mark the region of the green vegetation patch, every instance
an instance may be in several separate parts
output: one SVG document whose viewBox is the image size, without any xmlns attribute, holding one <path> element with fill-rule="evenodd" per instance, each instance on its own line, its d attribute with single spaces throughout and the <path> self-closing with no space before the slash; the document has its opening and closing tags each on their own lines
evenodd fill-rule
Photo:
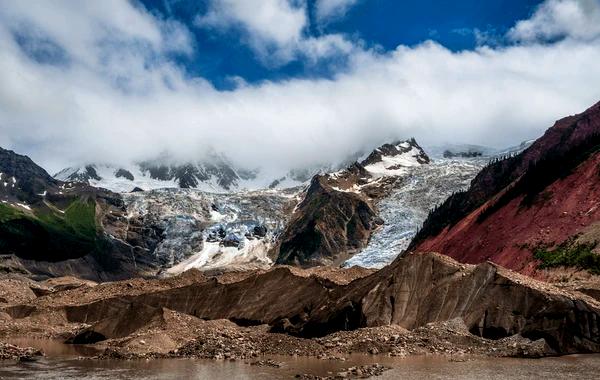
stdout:
<svg viewBox="0 0 600 380">
<path fill-rule="evenodd" d="M 43 205 L 35 208 L 34 212 L 35 216 L 24 213 L 17 209 L 4 205 L 0 205 L 0 252 L 11 254 L 27 259 L 46 261 L 58 261 L 85 256 L 98 250 L 100 246 L 95 219 L 95 201 L 78 199 L 71 202 L 63 213 L 53 208 Z"/>
<path fill-rule="evenodd" d="M 23 216 L 23 212 L 20 211 L 15 208 L 2 203 L 0 203 L 0 223 L 19 218 Z"/>
<path fill-rule="evenodd" d="M 600 255 L 592 251 L 598 243 L 577 243 L 570 239 L 551 250 L 545 247 L 539 247 L 534 250 L 534 257 L 542 262 L 539 266 L 541 269 L 560 267 L 574 267 L 586 270 L 593 274 L 600 274 Z"/>
<path fill-rule="evenodd" d="M 96 236 L 97 232 L 95 220 L 95 202 L 91 201 L 86 201 L 76 200 L 65 211 L 65 222 L 76 234 L 93 240 Z"/>
</svg>

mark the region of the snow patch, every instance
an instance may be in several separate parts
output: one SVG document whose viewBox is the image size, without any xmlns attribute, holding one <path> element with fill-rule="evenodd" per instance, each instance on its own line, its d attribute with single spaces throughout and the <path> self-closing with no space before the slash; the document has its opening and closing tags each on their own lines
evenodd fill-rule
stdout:
<svg viewBox="0 0 600 380">
<path fill-rule="evenodd" d="M 365 169 L 371 173 L 374 177 L 389 176 L 401 176 L 407 174 L 407 168 L 421 166 L 421 164 L 418 160 L 418 157 L 423 153 L 418 149 L 412 146 L 412 149 L 408 152 L 392 156 L 382 156 L 381 161 L 365 166 Z M 398 145 L 406 149 L 410 145 L 406 142 Z"/>
<path fill-rule="evenodd" d="M 273 264 L 272 260 L 266 255 L 271 247 L 271 243 L 260 239 L 249 240 L 244 238 L 240 248 L 236 247 L 224 247 L 218 242 L 206 242 L 202 250 L 180 263 L 167 270 L 167 273 L 173 274 L 177 274 L 193 268 L 200 268 L 203 270 L 226 268 L 230 270 L 241 269 L 251 269 L 268 268 Z"/>
<path fill-rule="evenodd" d="M 31 211 L 31 207 L 29 205 L 22 203 L 16 203 L 16 205 L 26 209 L 30 211 Z"/>
</svg>

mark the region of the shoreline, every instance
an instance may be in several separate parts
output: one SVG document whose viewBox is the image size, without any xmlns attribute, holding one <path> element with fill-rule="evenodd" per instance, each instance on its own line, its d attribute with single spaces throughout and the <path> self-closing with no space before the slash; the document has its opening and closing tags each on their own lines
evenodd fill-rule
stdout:
<svg viewBox="0 0 600 380">
<path fill-rule="evenodd" d="M 121 378 L 139 377 L 145 379 L 160 378 L 160 375 L 179 376 L 188 376 L 204 374 L 203 378 L 226 379 L 232 374 L 246 378 L 274 379 L 287 378 L 315 380 L 374 378 L 391 379 L 398 378 L 401 373 L 412 375 L 419 379 L 423 378 L 423 372 L 436 371 L 448 377 L 463 379 L 474 379 L 470 368 L 489 371 L 496 367 L 505 368 L 501 378 L 511 378 L 524 369 L 555 367 L 561 368 L 564 372 L 577 363 L 586 363 L 600 368 L 600 354 L 579 354 L 535 359 L 523 358 L 494 357 L 478 355 L 465 355 L 457 358 L 450 355 L 438 354 L 418 354 L 402 357 L 396 357 L 380 354 L 362 354 L 356 353 L 340 357 L 324 358 L 297 356 L 267 355 L 245 360 L 184 358 L 180 357 L 134 358 L 123 360 L 112 358 L 98 359 L 97 357 L 47 354 L 35 361 L 0 360 L 0 374 L 2 378 L 21 378 L 25 373 L 33 374 L 40 370 L 51 379 L 62 378 L 66 369 L 73 379 L 76 373 L 82 373 L 84 379 L 87 373 L 101 374 L 122 373 Z M 550 378 L 560 378 L 558 373 Z"/>
</svg>

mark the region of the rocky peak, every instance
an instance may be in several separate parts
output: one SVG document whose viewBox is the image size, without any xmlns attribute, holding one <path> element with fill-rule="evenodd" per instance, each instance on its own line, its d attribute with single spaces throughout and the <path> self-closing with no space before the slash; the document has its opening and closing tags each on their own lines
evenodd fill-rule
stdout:
<svg viewBox="0 0 600 380">
<path fill-rule="evenodd" d="M 42 199 L 44 193 L 49 189 L 53 189 L 57 187 L 58 181 L 53 178 L 43 169 L 37 165 L 27 156 L 17 154 L 12 151 L 0 148 L 0 200 L 9 201 L 13 200 L 31 203 Z"/>
<path fill-rule="evenodd" d="M 115 173 L 115 176 L 118 178 L 123 178 L 127 179 L 131 181 L 134 181 L 135 179 L 134 175 L 129 171 L 121 168 L 122 169 L 118 169 Z"/>
<path fill-rule="evenodd" d="M 376 149 L 364 160 L 361 163 L 367 170 L 375 174 L 388 175 L 393 175 L 403 168 L 421 165 L 430 163 L 430 158 L 418 144 L 414 138 L 404 141 L 400 141 L 390 144 L 385 144 Z"/>
<path fill-rule="evenodd" d="M 80 168 L 73 167 L 64 169 L 55 175 L 55 178 L 64 181 L 80 182 L 89 184 L 89 180 L 94 180 L 98 181 L 103 179 L 98 175 L 96 165 L 91 164 Z"/>
<path fill-rule="evenodd" d="M 430 159 L 413 138 L 406 141 L 383 145 L 375 150 L 363 161 L 354 163 L 345 169 L 332 173 L 315 175 L 305 192 L 303 200 L 297 206 L 290 222 L 282 234 L 278 247 L 277 262 L 281 264 L 292 264 L 306 266 L 329 264 L 338 264 L 365 248 L 369 242 L 371 235 L 384 223 L 378 215 L 375 206 L 378 200 L 386 196 L 396 183 L 414 167 L 429 163 Z"/>
<path fill-rule="evenodd" d="M 293 264 L 303 266 L 311 266 L 329 264 L 339 264 L 361 249 L 365 247 L 369 239 L 371 231 L 375 229 L 380 222 L 373 207 L 365 197 L 358 193 L 346 192 L 337 190 L 328 184 L 327 176 L 316 175 L 312 180 L 303 200 L 298 206 L 280 239 L 277 263 L 282 264 Z"/>
</svg>

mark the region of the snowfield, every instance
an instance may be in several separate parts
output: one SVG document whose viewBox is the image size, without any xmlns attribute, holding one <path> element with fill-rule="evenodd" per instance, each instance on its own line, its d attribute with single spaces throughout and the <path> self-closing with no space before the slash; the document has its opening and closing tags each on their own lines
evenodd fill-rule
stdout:
<svg viewBox="0 0 600 380">
<path fill-rule="evenodd" d="M 410 151 L 396 156 L 382 156 L 382 161 L 369 165 L 365 166 L 365 169 L 375 177 L 388 176 L 401 176 L 406 174 L 411 167 L 421 166 L 422 164 L 418 162 L 417 158 L 422 155 L 423 152 L 413 146 Z M 404 143 L 398 145 L 404 149 L 409 147 L 408 143 Z"/>
</svg>

